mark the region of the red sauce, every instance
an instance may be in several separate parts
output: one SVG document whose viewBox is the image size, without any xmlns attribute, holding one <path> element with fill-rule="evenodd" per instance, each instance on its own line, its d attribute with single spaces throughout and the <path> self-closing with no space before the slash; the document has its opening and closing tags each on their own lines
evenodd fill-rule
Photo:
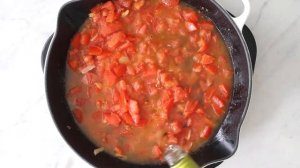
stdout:
<svg viewBox="0 0 300 168">
<path fill-rule="evenodd" d="M 131 162 L 140 163 L 156 163 L 161 161 L 164 150 L 170 144 L 178 144 L 189 152 L 196 150 L 208 140 L 223 118 L 231 98 L 233 72 L 229 54 L 224 42 L 214 24 L 202 14 L 176 0 L 116 0 L 97 5 L 91 11 L 90 16 L 72 40 L 68 55 L 66 77 L 66 96 L 75 119 L 79 126 L 91 141 L 111 154 Z"/>
</svg>

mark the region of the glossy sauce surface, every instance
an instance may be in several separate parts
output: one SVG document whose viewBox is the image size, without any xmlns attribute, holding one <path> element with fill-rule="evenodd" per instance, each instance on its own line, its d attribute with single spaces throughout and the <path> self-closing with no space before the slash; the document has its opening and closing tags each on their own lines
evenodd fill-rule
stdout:
<svg viewBox="0 0 300 168">
<path fill-rule="evenodd" d="M 122 159 L 141 164 L 161 162 L 164 149 L 170 144 L 178 144 L 185 150 L 189 152 L 196 150 L 209 139 L 224 117 L 231 98 L 232 82 L 232 67 L 228 51 L 224 42 L 214 24 L 200 13 L 176 0 L 116 0 L 97 5 L 92 9 L 88 19 L 77 34 L 72 39 L 67 61 L 66 82 L 66 97 L 75 119 L 79 126 L 89 139 L 98 146 L 104 147 L 105 151 Z"/>
</svg>

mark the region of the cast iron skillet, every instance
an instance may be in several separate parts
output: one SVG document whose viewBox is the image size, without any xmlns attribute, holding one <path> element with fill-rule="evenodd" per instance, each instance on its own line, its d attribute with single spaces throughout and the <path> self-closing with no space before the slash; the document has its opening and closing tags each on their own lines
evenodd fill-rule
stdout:
<svg viewBox="0 0 300 168">
<path fill-rule="evenodd" d="M 61 134 L 70 146 L 83 158 L 95 167 L 106 168 L 160 168 L 169 167 L 166 165 L 138 165 L 129 163 L 118 159 L 104 152 L 95 156 L 92 151 L 97 147 L 86 138 L 74 121 L 65 98 L 65 73 L 67 52 L 70 44 L 70 40 L 88 16 L 89 11 L 94 5 L 107 0 L 75 0 L 64 5 L 61 9 L 58 17 L 57 28 L 48 50 L 44 70 L 45 74 L 46 96 L 47 94 L 48 105 L 55 123 Z M 213 0 L 181 0 L 201 11 L 215 23 L 224 39 L 230 52 L 234 71 L 233 88 L 232 99 L 230 103 L 228 111 L 220 127 L 212 138 L 201 148 L 196 152 L 192 154 L 193 159 L 203 166 L 227 159 L 234 154 L 237 148 L 238 142 L 239 131 L 247 110 L 251 94 L 251 86 L 252 68 L 248 49 L 244 39 L 239 29 L 243 28 L 241 24 L 236 25 L 228 13 L 219 5 Z"/>
</svg>

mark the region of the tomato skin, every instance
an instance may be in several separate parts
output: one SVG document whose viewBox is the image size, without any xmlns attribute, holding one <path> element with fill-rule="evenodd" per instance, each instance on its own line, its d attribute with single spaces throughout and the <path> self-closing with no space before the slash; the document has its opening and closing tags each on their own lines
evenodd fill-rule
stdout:
<svg viewBox="0 0 300 168">
<path fill-rule="evenodd" d="M 118 0 L 119 3 L 124 7 L 129 8 L 132 4 L 133 1 L 131 0 Z"/>
<path fill-rule="evenodd" d="M 78 123 L 82 123 L 83 121 L 83 115 L 82 111 L 78 109 L 75 109 L 71 112 L 73 112 L 73 115 L 75 119 Z"/>
<path fill-rule="evenodd" d="M 207 50 L 208 49 L 208 45 L 206 41 L 202 38 L 200 38 L 200 39 L 197 43 L 197 44 L 199 47 L 198 52 L 203 52 Z"/>
</svg>

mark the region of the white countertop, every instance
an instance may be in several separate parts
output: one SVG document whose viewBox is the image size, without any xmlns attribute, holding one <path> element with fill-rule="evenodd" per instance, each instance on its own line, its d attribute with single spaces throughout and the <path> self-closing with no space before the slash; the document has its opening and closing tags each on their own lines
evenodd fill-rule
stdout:
<svg viewBox="0 0 300 168">
<path fill-rule="evenodd" d="M 58 10 L 68 0 L 0 0 L 0 74 L 1 78 L 0 93 L 0 167 L 44 167 L 81 168 L 90 166 L 72 151 L 59 134 L 51 118 L 47 105 L 44 90 L 44 81 L 40 63 L 40 56 L 43 45 L 50 34 L 54 31 L 57 17 Z M 252 8 L 247 24 L 255 35 L 258 47 L 258 54 L 253 81 L 253 92 L 250 106 L 241 131 L 239 147 L 235 155 L 223 163 L 219 168 L 251 168 L 255 167 L 262 168 L 278 168 L 276 167 L 300 168 L 299 154 L 300 146 L 300 9 L 300 0 L 250 0 Z M 241 11 L 241 6 L 237 0 L 222 0 L 222 3 L 235 13 Z"/>
</svg>

